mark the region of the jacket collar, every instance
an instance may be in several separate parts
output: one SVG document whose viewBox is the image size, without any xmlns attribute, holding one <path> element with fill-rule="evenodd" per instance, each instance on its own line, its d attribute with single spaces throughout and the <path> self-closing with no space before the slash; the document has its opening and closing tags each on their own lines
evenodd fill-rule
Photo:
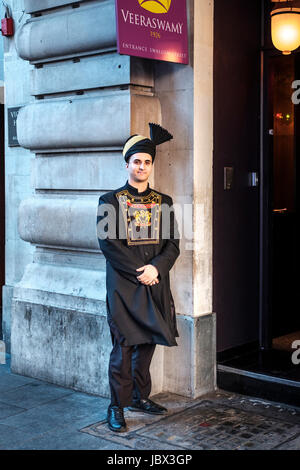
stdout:
<svg viewBox="0 0 300 470">
<path fill-rule="evenodd" d="M 138 192 L 138 189 L 135 187 L 129 184 L 128 180 L 127 180 L 125 185 L 124 186 L 125 190 L 126 188 L 130 194 L 137 196 L 143 196 L 148 195 L 151 191 L 151 189 L 149 183 L 148 181 L 147 189 L 146 190 L 142 192 Z"/>
</svg>

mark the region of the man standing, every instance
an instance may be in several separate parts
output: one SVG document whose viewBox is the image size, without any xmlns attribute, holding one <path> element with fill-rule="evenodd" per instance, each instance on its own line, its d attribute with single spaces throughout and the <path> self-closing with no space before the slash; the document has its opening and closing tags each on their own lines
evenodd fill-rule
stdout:
<svg viewBox="0 0 300 470">
<path fill-rule="evenodd" d="M 114 431 L 121 432 L 126 430 L 123 408 L 154 414 L 164 414 L 168 410 L 148 398 L 151 390 L 150 364 L 156 345 L 177 346 L 175 337 L 179 336 L 177 329 L 175 307 L 170 287 L 169 272 L 180 253 L 179 246 L 179 237 L 176 219 L 172 208 L 173 202 L 171 197 L 150 188 L 148 180 L 152 170 L 156 152 L 156 146 L 173 138 L 169 132 L 156 124 L 150 123 L 150 139 L 141 135 L 130 136 L 125 143 L 123 153 L 128 173 L 128 180 L 124 186 L 100 196 L 97 217 L 97 234 L 100 247 L 106 259 L 107 316 L 113 347 L 111 352 L 108 372 L 111 395 L 111 402 L 108 408 L 107 419 L 109 428 Z"/>
</svg>

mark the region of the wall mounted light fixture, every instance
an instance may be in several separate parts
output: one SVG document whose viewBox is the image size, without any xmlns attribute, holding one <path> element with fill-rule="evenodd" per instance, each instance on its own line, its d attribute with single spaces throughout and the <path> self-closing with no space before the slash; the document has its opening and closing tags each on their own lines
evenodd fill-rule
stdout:
<svg viewBox="0 0 300 470">
<path fill-rule="evenodd" d="M 272 0 L 272 2 L 276 4 L 271 12 L 271 29 L 272 41 L 275 47 L 285 55 L 291 54 L 291 52 L 300 46 L 300 6 L 299 1 L 293 0 Z"/>
</svg>

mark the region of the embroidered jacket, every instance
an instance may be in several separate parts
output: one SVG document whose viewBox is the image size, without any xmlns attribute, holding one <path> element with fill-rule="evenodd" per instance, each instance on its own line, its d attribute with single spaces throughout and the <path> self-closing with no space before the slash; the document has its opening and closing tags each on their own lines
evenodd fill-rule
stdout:
<svg viewBox="0 0 300 470">
<path fill-rule="evenodd" d="M 177 345 L 175 337 L 179 336 L 177 331 L 175 305 L 170 288 L 169 272 L 180 253 L 178 228 L 175 216 L 172 208 L 173 202 L 171 197 L 149 187 L 143 192 L 138 192 L 137 188 L 130 185 L 127 181 L 124 186 L 99 197 L 97 220 L 97 234 L 100 248 L 106 259 L 107 316 L 111 331 L 123 345 L 131 345 L 145 343 L 153 343 L 171 346 Z M 145 285 L 136 278 L 143 272 L 136 269 L 147 264 L 152 264 L 157 267 L 159 283 L 152 286 Z"/>
</svg>

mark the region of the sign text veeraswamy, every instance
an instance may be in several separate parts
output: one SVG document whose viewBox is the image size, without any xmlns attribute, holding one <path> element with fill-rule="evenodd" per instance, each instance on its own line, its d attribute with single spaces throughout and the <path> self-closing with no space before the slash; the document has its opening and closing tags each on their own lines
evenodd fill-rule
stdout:
<svg viewBox="0 0 300 470">
<path fill-rule="evenodd" d="M 128 10 L 126 12 L 121 8 L 122 15 L 125 23 L 129 22 L 130 24 L 134 24 L 138 26 L 143 26 L 149 28 L 156 29 L 160 30 L 178 34 L 182 34 L 183 23 L 178 22 L 176 23 L 170 22 L 166 20 L 162 20 L 157 18 L 149 17 L 139 14 L 133 13 Z"/>
<path fill-rule="evenodd" d="M 186 0 L 157 0 L 157 2 L 144 0 L 115 0 L 116 4 L 117 40 L 117 47 L 118 53 L 144 58 L 185 64 L 189 64 L 189 41 L 187 15 Z M 157 11 L 156 4 L 165 5 L 166 11 Z"/>
</svg>

